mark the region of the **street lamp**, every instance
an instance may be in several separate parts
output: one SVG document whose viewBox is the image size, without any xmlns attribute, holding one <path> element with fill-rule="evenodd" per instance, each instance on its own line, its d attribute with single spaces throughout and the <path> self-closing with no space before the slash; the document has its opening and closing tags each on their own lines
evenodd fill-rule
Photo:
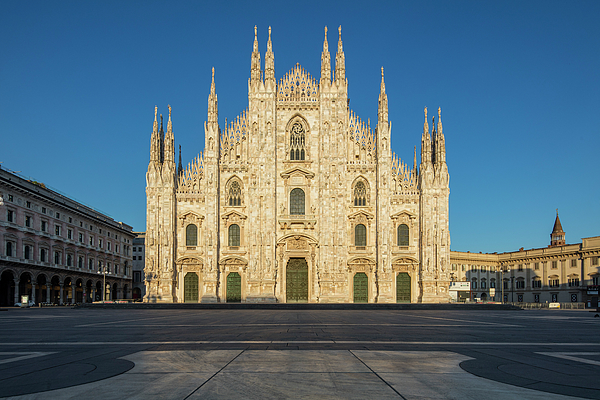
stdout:
<svg viewBox="0 0 600 400">
<path fill-rule="evenodd" d="M 103 289 L 102 302 L 104 303 L 106 299 L 105 300 L 106 294 L 106 277 L 107 269 L 106 265 L 102 266 L 102 264 L 101 264 L 98 272 L 103 274 Z"/>
<path fill-rule="evenodd" d="M 505 272 L 509 273 L 510 272 L 510 268 L 507 268 L 501 267 L 502 279 L 502 284 L 501 282 L 502 288 L 502 301 L 503 305 L 505 303 L 504 290 L 505 283 L 504 274 Z M 512 286 L 511 289 L 512 291 Z M 511 299 L 512 301 L 512 296 Z"/>
<path fill-rule="evenodd" d="M 514 303 L 514 280 L 515 276 L 513 275 L 510 276 L 511 282 L 511 303 Z"/>
</svg>

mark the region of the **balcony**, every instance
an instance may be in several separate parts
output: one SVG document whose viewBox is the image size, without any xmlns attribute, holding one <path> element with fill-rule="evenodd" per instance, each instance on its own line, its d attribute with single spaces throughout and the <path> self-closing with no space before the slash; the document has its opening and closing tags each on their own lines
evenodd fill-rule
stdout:
<svg viewBox="0 0 600 400">
<path fill-rule="evenodd" d="M 294 229 L 308 229 L 313 230 L 317 222 L 316 215 L 292 215 L 288 214 L 286 215 L 280 215 L 278 218 L 278 222 L 281 230 Z"/>
</svg>

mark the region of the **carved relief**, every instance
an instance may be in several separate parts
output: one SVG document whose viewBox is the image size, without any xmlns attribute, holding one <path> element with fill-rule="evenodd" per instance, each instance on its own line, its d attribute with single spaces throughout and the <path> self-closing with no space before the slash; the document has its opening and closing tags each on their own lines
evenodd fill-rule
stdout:
<svg viewBox="0 0 600 400">
<path fill-rule="evenodd" d="M 308 241 L 299 237 L 295 237 L 291 239 L 288 239 L 287 244 L 288 251 L 289 250 L 307 250 L 308 248 Z"/>
</svg>

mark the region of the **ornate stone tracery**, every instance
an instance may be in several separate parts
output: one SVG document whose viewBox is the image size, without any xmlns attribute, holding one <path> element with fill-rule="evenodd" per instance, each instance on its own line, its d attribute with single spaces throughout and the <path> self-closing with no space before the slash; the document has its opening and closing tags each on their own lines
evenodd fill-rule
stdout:
<svg viewBox="0 0 600 400">
<path fill-rule="evenodd" d="M 297 65 L 280 80 L 277 86 L 277 100 L 282 101 L 302 101 L 315 102 L 319 100 L 318 84 L 298 63 Z"/>
</svg>

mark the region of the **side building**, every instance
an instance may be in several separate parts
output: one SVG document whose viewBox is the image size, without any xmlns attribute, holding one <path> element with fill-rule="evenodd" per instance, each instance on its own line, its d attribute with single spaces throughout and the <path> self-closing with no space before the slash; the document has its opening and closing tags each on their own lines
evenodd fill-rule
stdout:
<svg viewBox="0 0 600 400">
<path fill-rule="evenodd" d="M 522 248 L 517 251 L 502 253 L 487 254 L 451 251 L 451 281 L 456 282 L 469 282 L 471 300 L 514 302 L 519 303 L 574 302 L 582 302 L 591 307 L 600 307 L 598 293 L 600 277 L 600 236 L 587 238 L 583 238 L 581 243 L 567 244 L 561 222 L 557 213 L 549 247 L 526 250 Z"/>
<path fill-rule="evenodd" d="M 130 227 L 48 188 L 42 183 L 24 178 L 0 168 L 0 306 L 10 306 L 21 301 L 21 296 L 25 295 L 35 303 L 70 304 L 102 300 L 102 287 L 106 281 L 106 300 L 125 299 L 131 298 L 132 282 L 132 245 L 135 235 Z"/>
<path fill-rule="evenodd" d="M 145 277 L 144 271 L 145 263 L 145 232 L 133 232 L 136 236 L 133 240 L 133 284 L 132 299 L 136 301 L 141 301 L 146 294 Z"/>
</svg>

